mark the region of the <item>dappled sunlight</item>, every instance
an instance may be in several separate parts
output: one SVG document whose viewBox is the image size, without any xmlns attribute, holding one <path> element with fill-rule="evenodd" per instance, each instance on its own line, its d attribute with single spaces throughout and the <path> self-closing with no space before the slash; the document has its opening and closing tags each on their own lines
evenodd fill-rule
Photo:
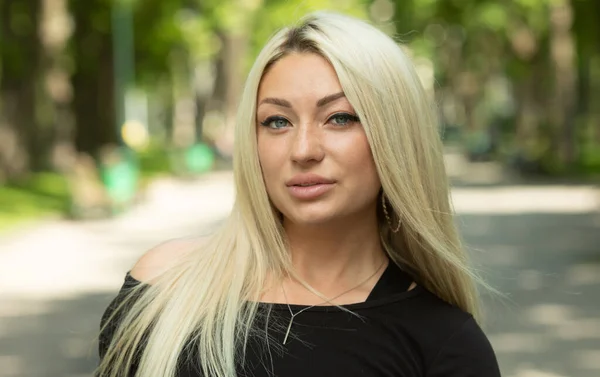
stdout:
<svg viewBox="0 0 600 377">
<path fill-rule="evenodd" d="M 599 214 L 593 211 L 575 212 L 546 212 L 530 205 L 518 213 L 489 207 L 489 212 L 484 212 L 483 208 L 459 214 L 458 222 L 473 260 L 485 279 L 505 296 L 499 296 L 489 293 L 484 294 L 484 326 L 497 353 L 503 375 L 509 377 L 599 377 L 600 371 L 596 366 L 594 350 L 600 349 L 600 226 L 595 222 Z M 563 200 L 568 201 L 574 192 L 567 190 Z M 492 194 L 488 198 L 491 204 L 496 197 Z"/>
<path fill-rule="evenodd" d="M 536 369 L 532 369 L 525 367 L 526 368 L 521 368 L 514 374 L 512 374 L 506 377 L 575 377 L 573 376 L 569 376 L 562 374 L 558 374 L 551 372 Z"/>
<path fill-rule="evenodd" d="M 2 316 L 3 327 L 0 333 L 0 375 L 18 377 L 57 376 L 90 376 L 97 363 L 97 340 L 100 318 L 104 309 L 112 298 L 114 292 L 107 292 L 103 294 L 92 294 L 76 296 L 70 299 L 47 301 L 44 310 L 28 310 L 28 306 L 35 308 L 38 300 L 20 300 L 20 315 L 10 316 Z M 9 306 L 16 303 L 8 302 Z"/>
<path fill-rule="evenodd" d="M 168 239 L 204 234 L 212 230 L 230 212 L 234 197 L 231 172 L 217 172 L 199 180 L 189 181 L 163 180 L 150 187 L 145 201 L 121 215 L 113 218 L 75 222 L 66 220 L 47 223 L 6 236 L 0 240 L 0 376 L 15 377 L 89 377 L 97 364 L 96 338 L 102 313 L 121 285 L 127 271 L 145 251 Z"/>
<path fill-rule="evenodd" d="M 36 229 L 34 235 L 16 235 L 4 241 L 1 246 L 0 263 L 0 291 L 6 297 L 36 298 L 43 301 L 47 300 L 67 298 L 86 293 L 113 291 L 118 288 L 126 272 L 145 251 L 168 239 L 199 234 L 210 230 L 228 214 L 233 203 L 232 174 L 215 173 L 215 178 L 208 182 L 193 182 L 177 185 L 172 182 L 164 181 L 151 190 L 148 200 L 119 217 L 103 220 L 93 220 L 80 223 L 65 221 L 47 224 Z"/>
<path fill-rule="evenodd" d="M 600 193 L 597 187 L 591 186 L 579 186 L 575 187 L 565 186 L 540 186 L 536 187 L 526 186 L 507 186 L 509 187 L 485 188 L 453 188 L 452 193 L 452 198 L 455 209 L 458 213 L 470 214 L 515 214 L 524 213 L 573 214 L 600 211 Z"/>
<path fill-rule="evenodd" d="M 390 165 L 378 157 L 403 148 L 385 137 L 398 134 L 412 149 L 406 165 L 437 166 L 434 140 L 417 141 L 422 131 L 437 128 L 442 138 L 445 167 L 452 184 L 451 196 L 459 229 L 474 268 L 499 294 L 482 288 L 484 328 L 497 352 L 503 377 L 600 377 L 600 84 L 600 37 L 598 22 L 600 0 L 521 0 L 517 1 L 467 0 L 243 0 L 239 1 L 7 0 L 0 9 L 0 241 L 0 377 L 90 377 L 97 361 L 95 340 L 102 312 L 121 285 L 126 273 L 144 252 L 169 239 L 208 234 L 224 221 L 235 201 L 232 167 L 236 126 L 254 126 L 256 108 L 240 109 L 240 105 L 257 102 L 250 91 L 262 83 L 243 80 L 264 43 L 276 30 L 310 11 L 328 9 L 370 20 L 402 46 L 436 111 L 433 118 L 423 112 L 430 106 L 402 98 L 413 89 L 392 96 L 405 113 L 427 121 L 407 128 L 382 133 L 381 129 L 398 125 L 356 108 L 367 131 L 379 166 Z M 359 81 L 368 86 L 373 66 L 394 66 L 368 53 L 361 57 L 360 44 L 330 61 L 361 63 L 341 76 L 348 99 L 374 102 L 346 84 Z M 371 83 L 382 99 L 394 91 L 374 75 Z M 315 173 L 336 174 L 325 155 L 323 164 L 315 163 Z M 435 178 L 409 176 L 408 184 Z M 245 159 L 257 148 L 239 149 Z M 251 166 L 237 159 L 236 167 Z M 400 71 L 398 81 L 407 81 Z"/>
<path fill-rule="evenodd" d="M 499 354 L 510 353 L 537 353 L 547 351 L 547 340 L 545 334 L 533 333 L 510 333 L 506 332 L 506 333 L 497 334 L 490 336 L 490 340 L 494 346 L 494 350 Z"/>
<path fill-rule="evenodd" d="M 542 288 L 543 284 L 543 275 L 540 271 L 536 270 L 524 270 L 519 273 L 517 279 L 517 283 L 519 287 L 524 290 L 536 290 Z"/>
<path fill-rule="evenodd" d="M 595 265 L 591 264 L 580 264 L 569 266 L 566 272 L 565 283 L 570 286 L 593 285 L 593 284 L 600 285 L 600 263 Z"/>
<path fill-rule="evenodd" d="M 6 377 L 10 377 L 23 376 L 23 371 L 27 369 L 24 367 L 24 362 L 20 356 L 14 355 L 0 355 L 0 369 L 2 372 L 2 376 Z"/>
<path fill-rule="evenodd" d="M 575 363 L 580 365 L 581 369 L 586 369 L 594 371 L 600 375 L 600 349 L 594 349 L 592 350 L 585 350 L 573 353 L 572 354 Z"/>
<path fill-rule="evenodd" d="M 518 259 L 518 251 L 513 246 L 505 244 L 495 244 L 487 246 L 484 248 L 479 248 L 469 247 L 471 254 L 477 254 L 480 258 L 484 258 L 487 266 L 508 266 L 513 265 Z M 493 229 L 489 228 L 486 232 L 480 232 L 483 237 L 485 233 L 489 233 Z"/>
<path fill-rule="evenodd" d="M 208 232 L 226 216 L 234 201 L 231 172 L 217 174 L 214 179 L 201 182 L 162 181 L 148 191 L 147 202 L 113 219 L 78 222 L 63 221 L 49 224 L 5 238 L 0 246 L 0 291 L 4 306 L 0 305 L 0 340 L 1 370 L 12 370 L 15 376 L 89 376 L 97 362 L 95 341 L 102 312 L 121 284 L 125 273 L 145 250 L 167 239 Z M 600 227 L 595 223 L 596 213 L 551 212 L 523 204 L 517 213 L 497 209 L 502 203 L 467 211 L 487 202 L 493 203 L 499 198 L 492 191 L 486 200 L 483 195 L 472 203 L 466 195 L 457 221 L 478 271 L 495 288 L 506 296 L 484 293 L 485 329 L 497 353 L 504 377 L 595 377 L 599 375 L 594 350 L 600 349 L 600 308 L 598 301 L 600 258 Z M 578 191 L 566 190 L 562 200 L 569 201 Z M 519 196 L 519 190 L 511 189 L 509 198 Z"/>
<path fill-rule="evenodd" d="M 17 317 L 31 315 L 41 315 L 48 312 L 52 305 L 52 299 L 46 300 L 38 300 L 40 299 L 24 301 L 22 296 L 11 299 L 5 295 L 2 296 L 2 305 L 0 305 L 0 318 L 11 317 Z M 8 329 L 0 322 L 0 336 Z"/>
<path fill-rule="evenodd" d="M 539 304 L 528 308 L 526 315 L 528 320 L 533 324 L 551 326 L 556 326 L 573 318 L 575 314 L 573 308 L 566 305 L 554 304 Z"/>
<path fill-rule="evenodd" d="M 600 347 L 600 318 L 575 318 L 556 324 L 554 328 L 556 337 L 562 340 L 568 341 L 591 340 L 596 342 Z"/>
<path fill-rule="evenodd" d="M 91 341 L 93 340 L 80 335 L 74 334 L 70 336 L 72 337 L 67 337 L 59 346 L 61 354 L 68 359 L 86 359 L 90 357 L 90 355 L 96 353 L 95 342 Z M 97 336 L 94 334 L 90 334 L 94 337 Z"/>
<path fill-rule="evenodd" d="M 535 313 L 535 317 L 527 318 L 527 308 L 520 310 L 519 306 L 509 308 L 497 308 L 504 313 L 495 317 L 495 322 L 489 326 L 495 330 L 488 330 L 490 340 L 498 356 L 504 376 L 536 376 L 597 377 L 600 371 L 598 353 L 598 348 L 600 344 L 600 333 L 598 329 L 598 319 L 594 318 L 576 317 L 570 317 L 579 308 L 548 305 L 535 306 L 529 313 Z"/>
</svg>

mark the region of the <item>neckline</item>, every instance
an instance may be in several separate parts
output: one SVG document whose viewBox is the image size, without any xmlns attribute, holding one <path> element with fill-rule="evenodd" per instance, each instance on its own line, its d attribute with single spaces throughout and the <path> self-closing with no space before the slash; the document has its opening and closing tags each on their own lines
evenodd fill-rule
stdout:
<svg viewBox="0 0 600 377">
<path fill-rule="evenodd" d="M 381 306 L 415 296 L 422 292 L 422 287 L 418 283 L 413 289 L 407 290 L 414 281 L 414 279 L 393 261 L 390 259 L 388 265 L 373 288 L 365 301 L 348 304 L 338 305 L 320 305 L 314 306 L 299 304 L 289 304 L 289 308 L 296 312 L 304 309 L 305 312 L 323 312 L 340 311 L 344 309 L 354 311 L 352 310 L 364 309 Z M 284 303 L 275 303 L 259 302 L 259 307 L 266 309 L 281 310 L 288 311 L 288 304 Z"/>
<path fill-rule="evenodd" d="M 414 279 L 398 265 L 390 259 L 386 268 L 373 288 L 365 301 L 355 303 L 339 305 L 319 305 L 308 308 L 311 305 L 261 302 L 257 302 L 260 309 L 284 310 L 288 311 L 290 307 L 294 312 L 305 309 L 305 312 L 327 312 L 342 311 L 343 309 L 352 311 L 361 309 L 365 309 L 385 305 L 418 295 L 423 292 L 422 286 L 418 282 L 413 289 L 408 290 Z M 140 284 L 148 284 L 138 280 L 131 275 L 130 271 L 127 271 L 125 279 L 125 286 L 134 286 Z"/>
<path fill-rule="evenodd" d="M 334 312 L 341 311 L 344 309 L 354 311 L 364 309 L 368 309 L 383 306 L 416 296 L 424 291 L 420 285 L 418 285 L 409 291 L 394 294 L 384 298 L 380 298 L 369 301 L 341 305 L 337 306 L 333 305 L 321 305 L 312 307 L 305 310 L 304 312 Z M 272 303 L 258 302 L 260 308 L 270 309 L 280 311 L 289 311 L 287 304 L 279 303 Z M 288 306 L 295 312 L 307 308 L 309 305 L 291 304 Z"/>
</svg>

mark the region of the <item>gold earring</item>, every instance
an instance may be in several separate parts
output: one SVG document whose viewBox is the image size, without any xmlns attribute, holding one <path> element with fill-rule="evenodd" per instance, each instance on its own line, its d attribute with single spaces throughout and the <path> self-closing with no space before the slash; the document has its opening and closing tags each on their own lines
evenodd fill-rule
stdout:
<svg viewBox="0 0 600 377">
<path fill-rule="evenodd" d="M 390 228 L 390 229 L 393 233 L 397 233 L 399 230 L 401 226 L 401 219 L 398 220 L 398 224 L 396 228 L 393 228 L 391 218 L 389 214 L 388 213 L 386 204 L 385 195 L 383 192 L 381 196 L 382 198 L 382 205 L 385 217 Z"/>
</svg>

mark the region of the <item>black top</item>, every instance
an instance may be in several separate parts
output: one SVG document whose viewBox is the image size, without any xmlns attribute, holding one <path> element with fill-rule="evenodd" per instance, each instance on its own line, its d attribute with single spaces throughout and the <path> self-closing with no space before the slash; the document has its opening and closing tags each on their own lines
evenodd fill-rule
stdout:
<svg viewBox="0 0 600 377">
<path fill-rule="evenodd" d="M 269 323 L 270 342 L 278 342 L 279 346 L 270 346 L 271 352 L 267 351 L 264 343 L 249 342 L 245 361 L 238 367 L 238 376 L 243 377 L 263 377 L 272 376 L 295 377 L 329 377 L 333 376 L 354 377 L 499 377 L 500 373 L 494 352 L 487 338 L 470 314 L 446 303 L 422 287 L 407 291 L 413 279 L 391 261 L 365 302 L 343 306 L 359 316 L 344 311 L 334 306 L 319 306 L 306 310 L 294 319 L 292 333 L 285 346 L 281 346 L 291 314 L 286 304 L 260 304 L 259 311 L 265 312 L 270 308 Z M 182 357 L 178 377 L 200 377 L 199 366 Z M 128 274 L 120 293 L 109 306 L 103 318 L 103 323 L 126 289 L 140 283 Z M 113 333 L 110 325 L 100 338 L 100 358 L 104 355 Z M 264 328 L 264 315 L 257 318 L 257 328 Z M 296 313 L 307 306 L 291 305 L 292 312 Z"/>
</svg>

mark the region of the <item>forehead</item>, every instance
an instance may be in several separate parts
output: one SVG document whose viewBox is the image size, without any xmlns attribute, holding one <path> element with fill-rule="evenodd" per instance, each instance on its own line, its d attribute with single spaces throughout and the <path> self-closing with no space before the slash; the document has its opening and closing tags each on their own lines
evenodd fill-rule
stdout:
<svg viewBox="0 0 600 377">
<path fill-rule="evenodd" d="M 265 97 L 288 97 L 293 100 L 296 97 L 317 96 L 321 97 L 342 91 L 341 85 L 333 66 L 324 58 L 318 54 L 310 53 L 293 53 L 283 57 L 276 62 L 266 71 L 261 80 L 258 93 L 258 99 Z"/>
</svg>

